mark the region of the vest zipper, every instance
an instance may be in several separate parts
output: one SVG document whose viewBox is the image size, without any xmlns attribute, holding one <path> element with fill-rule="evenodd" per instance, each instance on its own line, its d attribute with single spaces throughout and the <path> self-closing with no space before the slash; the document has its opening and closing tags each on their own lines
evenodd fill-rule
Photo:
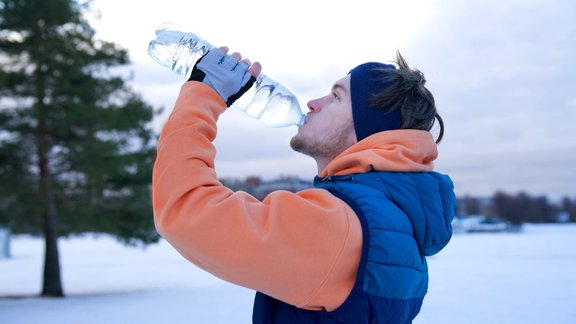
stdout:
<svg viewBox="0 0 576 324">
<path fill-rule="evenodd" d="M 328 176 L 321 179 L 321 181 L 322 184 L 330 183 L 334 183 L 343 182 L 353 181 L 353 177 L 351 176 Z"/>
</svg>

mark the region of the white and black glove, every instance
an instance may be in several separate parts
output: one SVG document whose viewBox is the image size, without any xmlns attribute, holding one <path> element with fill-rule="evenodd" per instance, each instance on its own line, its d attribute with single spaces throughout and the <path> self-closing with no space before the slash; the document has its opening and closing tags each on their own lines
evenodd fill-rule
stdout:
<svg viewBox="0 0 576 324">
<path fill-rule="evenodd" d="M 208 85 L 218 93 L 224 100 L 229 107 L 249 89 L 257 79 L 248 72 L 249 66 L 224 53 L 219 48 L 214 48 L 197 61 L 195 65 L 188 81 L 199 81 Z"/>
</svg>

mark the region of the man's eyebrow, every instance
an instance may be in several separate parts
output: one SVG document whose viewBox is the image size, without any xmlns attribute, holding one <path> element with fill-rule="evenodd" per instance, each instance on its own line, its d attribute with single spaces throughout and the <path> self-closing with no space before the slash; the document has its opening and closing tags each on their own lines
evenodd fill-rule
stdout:
<svg viewBox="0 0 576 324">
<path fill-rule="evenodd" d="M 347 95 L 348 93 L 347 89 L 342 85 L 337 83 L 332 86 L 332 91 L 340 91 Z"/>
</svg>

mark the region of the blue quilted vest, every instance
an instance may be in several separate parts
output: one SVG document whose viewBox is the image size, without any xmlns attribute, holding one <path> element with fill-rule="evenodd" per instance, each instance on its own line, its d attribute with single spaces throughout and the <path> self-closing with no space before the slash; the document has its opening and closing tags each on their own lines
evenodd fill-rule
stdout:
<svg viewBox="0 0 576 324">
<path fill-rule="evenodd" d="M 425 256 L 433 255 L 442 249 L 449 241 L 452 233 L 451 224 L 454 215 L 455 199 L 452 182 L 448 176 L 433 172 L 408 173 L 404 172 L 371 172 L 344 176 L 333 176 L 322 179 L 315 178 L 314 187 L 325 189 L 344 201 L 355 211 L 362 225 L 363 237 L 363 246 L 361 259 L 355 284 L 350 294 L 343 304 L 333 311 L 312 311 L 301 309 L 257 292 L 254 303 L 253 322 L 258 324 L 279 323 L 299 324 L 316 323 L 343 323 L 347 324 L 368 323 L 411 323 L 420 310 L 428 285 L 428 270 Z"/>
</svg>

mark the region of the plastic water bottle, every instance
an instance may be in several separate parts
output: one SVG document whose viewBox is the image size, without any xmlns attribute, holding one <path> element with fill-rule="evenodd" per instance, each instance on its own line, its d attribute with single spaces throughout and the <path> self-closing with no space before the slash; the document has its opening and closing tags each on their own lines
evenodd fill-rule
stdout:
<svg viewBox="0 0 576 324">
<path fill-rule="evenodd" d="M 294 125 L 299 126 L 303 124 L 306 118 L 300 108 L 297 98 L 291 90 L 261 73 L 253 86 L 232 105 L 265 124 L 271 127 L 282 127 Z M 177 30 L 177 25 L 169 24 L 163 24 L 155 31 L 157 38 L 149 42 L 148 53 L 158 63 L 169 68 L 176 73 L 188 79 L 197 60 L 215 47 L 193 33 Z"/>
</svg>

